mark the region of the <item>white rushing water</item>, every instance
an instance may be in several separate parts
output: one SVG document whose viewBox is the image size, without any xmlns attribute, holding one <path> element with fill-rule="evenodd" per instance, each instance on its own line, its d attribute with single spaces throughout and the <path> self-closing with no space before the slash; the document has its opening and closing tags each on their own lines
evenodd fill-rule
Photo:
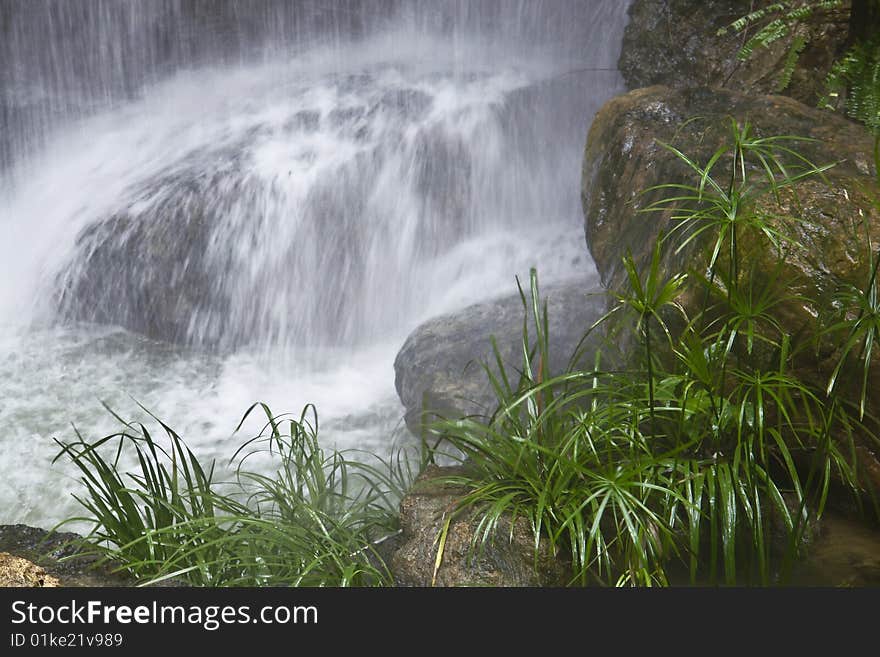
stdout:
<svg viewBox="0 0 880 657">
<path fill-rule="evenodd" d="M 15 63 L 2 70 L 0 185 L 0 523 L 50 524 L 76 512 L 77 475 L 69 464 L 49 465 L 58 448 L 52 438 L 99 437 L 119 428 L 101 402 L 130 419 L 145 419 L 138 402 L 177 430 L 200 457 L 223 462 L 260 427 L 256 421 L 231 434 L 247 406 L 262 400 L 277 412 L 298 412 L 308 402 L 318 406 L 323 444 L 387 454 L 393 443 L 408 440 L 394 387 L 393 358 L 408 333 L 423 320 L 479 300 L 515 292 L 514 277 L 537 265 L 543 282 L 593 275 L 583 239 L 579 199 L 580 162 L 589 119 L 621 83 L 614 68 L 628 3 L 612 0 L 565 3 L 572 16 L 559 15 L 561 3 L 479 3 L 385 3 L 382 15 L 343 24 L 335 13 L 318 25 L 279 13 L 262 14 L 245 39 L 245 17 L 264 4 L 223 3 L 225 29 L 207 21 L 182 42 L 179 14 L 190 6 L 183 0 L 128 5 L 94 0 L 92 13 L 70 15 L 70 5 L 44 0 L 30 5 L 12 0 L 5 54 Z M 83 72 L 64 68 L 93 31 L 106 47 Z M 29 55 L 27 35 L 48 19 L 48 60 Z M 147 43 L 134 38 L 138 21 L 175 34 Z M 235 57 L 217 35 L 239 25 Z M 286 20 L 298 27 L 281 40 L 275 29 Z M 169 40 L 178 48 L 164 60 L 157 45 Z M 359 3 L 325 1 L 347 12 Z"/>
</svg>

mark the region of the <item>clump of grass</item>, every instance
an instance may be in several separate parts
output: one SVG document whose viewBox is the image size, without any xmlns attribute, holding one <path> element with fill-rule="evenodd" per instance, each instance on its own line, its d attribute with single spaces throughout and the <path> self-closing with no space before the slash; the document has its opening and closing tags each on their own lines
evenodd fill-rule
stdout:
<svg viewBox="0 0 880 657">
<path fill-rule="evenodd" d="M 173 579 L 199 586 L 367 586 L 392 584 L 392 577 L 378 549 L 379 542 L 397 532 L 395 505 L 415 475 L 411 462 L 403 457 L 372 464 L 335 450 L 327 452 L 319 445 L 317 411 L 308 405 L 299 417 L 275 417 L 266 405 L 252 405 L 242 419 L 242 423 L 257 409 L 265 413 L 267 421 L 260 435 L 246 442 L 234 455 L 235 481 L 222 484 L 215 481 L 213 464 L 204 467 L 178 434 L 158 419 L 166 440 L 157 441 L 144 424 L 125 424 L 126 429 L 91 443 L 78 434 L 75 442 L 63 443 L 56 459 L 69 458 L 78 466 L 87 493 L 77 498 L 88 514 L 80 519 L 93 525 L 87 540 L 96 554 L 147 584 Z M 259 453 L 265 453 L 277 463 L 273 476 L 246 469 L 247 462 Z M 132 453 L 140 470 L 126 475 L 121 463 Z"/>
<path fill-rule="evenodd" d="M 533 532 L 536 559 L 542 541 L 571 562 L 571 584 L 664 585 L 684 579 L 693 583 L 761 584 L 784 583 L 799 553 L 811 519 L 822 514 L 833 479 L 859 492 L 851 439 L 855 432 L 871 435 L 830 384 L 827 391 L 800 378 L 795 367 L 796 346 L 777 314 L 790 293 L 750 270 L 741 246 L 746 236 L 782 258 L 782 246 L 790 240 L 781 223 L 755 208 L 761 194 L 778 200 L 782 191 L 829 168 L 814 165 L 797 153 L 795 137 L 758 138 L 749 126 L 731 122 L 731 140 L 702 165 L 668 145 L 694 174 L 695 183 L 657 186 L 668 195 L 646 209 L 671 217 L 672 230 L 660 236 L 643 271 L 629 255 L 623 260 L 628 286 L 614 298 L 611 310 L 589 330 L 628 327 L 641 344 L 622 368 L 603 368 L 601 351 L 592 369 L 571 368 L 562 375 L 550 376 L 547 308 L 540 301 L 536 271 L 531 271 L 531 295 L 521 292 L 525 312 L 521 366 L 515 373 L 506 368 L 495 347 L 495 369 L 485 367 L 499 404 L 488 424 L 467 419 L 438 421 L 431 429 L 463 454 L 470 467 L 453 481 L 469 490 L 457 510 L 475 510 L 481 522 L 474 549 L 483 549 L 504 516 L 527 517 Z M 863 367 L 871 367 L 866 339 L 874 340 L 873 313 L 867 310 L 852 319 L 848 352 L 858 350 Z M 687 246 L 705 255 L 705 267 L 698 272 L 664 274 L 663 254 L 681 252 Z M 686 291 L 701 290 L 702 305 L 685 304 Z"/>
</svg>

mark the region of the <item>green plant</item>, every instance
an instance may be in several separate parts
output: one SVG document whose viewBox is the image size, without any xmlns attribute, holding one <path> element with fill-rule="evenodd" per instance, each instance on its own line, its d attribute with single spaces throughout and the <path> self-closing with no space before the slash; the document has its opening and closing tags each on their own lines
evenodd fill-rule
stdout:
<svg viewBox="0 0 880 657">
<path fill-rule="evenodd" d="M 771 217 L 755 210 L 755 201 L 769 189 L 778 202 L 782 191 L 811 176 L 820 175 L 835 165 L 817 166 L 795 150 L 797 144 L 814 140 L 793 136 L 758 137 L 749 122 L 741 124 L 730 118 L 730 139 L 717 149 L 703 167 L 673 146 L 661 142 L 661 146 L 668 150 L 684 163 L 699 179 L 693 183 L 668 183 L 649 188 L 645 193 L 660 192 L 667 194 L 647 207 L 643 211 L 669 213 L 673 226 L 666 238 L 680 240 L 673 251 L 677 255 L 706 236 L 713 238 L 707 269 L 713 282 L 720 257 L 726 253 L 728 269 L 726 273 L 729 281 L 738 280 L 740 257 L 738 245 L 743 232 L 751 232 L 768 241 L 778 251 L 787 238 L 774 224 Z M 724 165 L 726 182 L 718 180 L 717 169 Z"/>
<path fill-rule="evenodd" d="M 395 502 L 415 477 L 409 461 L 401 456 L 387 463 L 357 461 L 340 452 L 325 453 L 317 441 L 317 412 L 309 405 L 298 418 L 276 418 L 265 405 L 254 405 L 245 413 L 242 422 L 258 407 L 266 414 L 267 422 L 260 435 L 244 444 L 236 453 L 235 481 L 221 485 L 213 480 L 213 466 L 205 468 L 174 431 L 159 421 L 170 447 L 162 446 L 143 424 L 126 424 L 125 430 L 89 444 L 78 433 L 76 442 L 62 443 L 57 459 L 70 458 L 80 469 L 87 494 L 77 498 L 89 514 L 82 519 L 93 525 L 88 538 L 94 552 L 145 583 L 175 578 L 200 586 L 323 585 L 388 585 L 392 580 L 376 545 L 396 530 Z M 278 464 L 273 476 L 247 470 L 244 465 L 259 452 L 265 452 Z M 140 471 L 124 475 L 123 461 L 133 451 Z"/>
<path fill-rule="evenodd" d="M 573 368 L 551 376 L 546 306 L 540 305 L 536 272 L 531 273 L 531 295 L 521 294 L 525 311 L 521 365 L 515 377 L 504 366 L 496 346 L 494 367 L 485 370 L 499 402 L 488 424 L 469 419 L 439 421 L 432 429 L 463 454 L 470 467 L 453 481 L 468 490 L 455 513 L 477 513 L 476 551 L 495 539 L 503 517 L 526 518 L 532 528 L 536 560 L 542 543 L 570 560 L 572 583 L 663 585 L 675 582 L 682 567 L 692 582 L 760 583 L 785 582 L 812 518 L 822 513 L 833 477 L 857 489 L 851 435 L 867 431 L 836 396 L 829 397 L 796 374 L 794 343 L 776 313 L 795 297 L 775 284 L 776 275 L 758 276 L 739 246 L 744 237 L 761 240 L 782 259 L 791 238 L 761 197 L 779 200 L 805 178 L 822 175 L 827 166 L 815 166 L 794 149 L 797 137 L 756 137 L 749 126 L 731 123 L 730 140 L 701 165 L 671 146 L 666 146 L 694 173 L 694 183 L 660 185 L 648 191 L 670 194 L 646 208 L 672 218 L 672 230 L 659 236 L 643 272 L 630 254 L 623 261 L 627 286 L 615 295 L 614 307 L 589 330 L 622 326 L 634 331 L 641 345 L 623 369 L 602 369 L 600 353 L 592 370 Z M 663 271 L 686 248 L 705 257 L 705 273 L 665 275 Z M 690 290 L 702 291 L 703 304 L 687 307 L 683 296 Z M 652 336 L 652 326 L 665 337 L 658 343 Z M 673 309 L 674 327 L 665 309 Z"/>
<path fill-rule="evenodd" d="M 523 295 L 524 306 L 530 307 L 523 330 L 523 366 L 517 379 L 511 378 L 496 348 L 496 369 L 485 368 L 500 405 L 488 425 L 469 418 L 437 422 L 433 427 L 467 458 L 469 474 L 449 478 L 452 482 L 470 490 L 458 506 L 458 513 L 475 507 L 481 514 L 476 534 L 480 539 L 479 550 L 495 537 L 503 516 L 526 517 L 534 532 L 536 559 L 541 541 L 548 541 L 551 551 L 564 551 L 573 563 L 572 580 L 587 583 L 609 579 L 642 583 L 667 582 L 660 560 L 672 545 L 666 523 L 658 510 L 675 491 L 663 485 L 665 462 L 653 457 L 643 439 L 636 416 L 646 417 L 647 403 L 631 404 L 641 385 L 621 374 L 578 371 L 550 378 L 542 365 L 547 362 L 549 343 L 539 338 L 533 346 L 528 339 L 530 318 L 540 336 L 547 336 L 546 308 L 539 305 L 537 279 L 533 269 L 530 301 Z M 619 403 L 599 403 L 605 395 L 620 395 Z"/>
<path fill-rule="evenodd" d="M 175 544 L 186 541 L 186 536 L 174 533 L 194 519 L 210 520 L 216 517 L 217 510 L 212 467 L 206 471 L 175 432 L 162 424 L 170 443 L 170 451 L 156 443 L 146 425 L 125 423 L 126 430 L 89 443 L 75 430 L 77 440 L 68 444 L 56 441 L 62 448 L 55 461 L 67 456 L 79 468 L 87 495 L 75 497 L 90 515 L 76 520 L 92 521 L 95 526 L 91 537 L 99 543 L 113 542 L 126 550 L 133 561 L 160 561 L 168 557 Z M 127 447 L 133 450 L 140 468 L 140 474 L 131 474 L 129 484 L 120 470 L 120 463 Z M 165 531 L 164 540 L 156 541 L 155 531 Z M 109 412 L 122 421 L 109 407 Z M 210 535 L 202 538 L 210 542 Z"/>
<path fill-rule="evenodd" d="M 652 433 L 656 433 L 655 426 L 655 411 L 654 372 L 655 360 L 651 329 L 652 324 L 656 324 L 664 333 L 669 344 L 672 345 L 672 336 L 663 315 L 665 308 L 674 308 L 686 319 L 684 309 L 676 302 L 687 279 L 687 274 L 679 274 L 664 282 L 660 276 L 661 238 L 655 242 L 648 273 L 643 283 L 631 254 L 625 256 L 623 264 L 629 283 L 627 293 L 618 296 L 618 304 L 606 315 L 606 319 L 619 310 L 629 309 L 635 313 L 637 319 L 635 329 L 641 336 L 645 349 L 645 358 L 648 392 L 648 405 L 652 428 Z"/>
<path fill-rule="evenodd" d="M 830 396 L 837 390 L 841 374 L 851 354 L 858 349 L 856 357 L 860 364 L 860 384 L 861 394 L 859 402 L 860 419 L 865 417 L 868 389 L 868 379 L 875 349 L 880 341 L 880 292 L 878 292 L 878 268 L 880 268 L 880 252 L 874 259 L 867 282 L 863 288 L 852 284 L 845 284 L 837 296 L 843 310 L 841 320 L 829 328 L 829 333 L 843 328 L 847 332 L 838 362 L 832 373 L 828 383 L 827 392 Z"/>
<path fill-rule="evenodd" d="M 699 184 L 663 185 L 652 190 L 673 190 L 673 195 L 650 205 L 646 210 L 667 212 L 676 226 L 670 234 L 679 236 L 676 255 L 689 245 L 708 253 L 707 277 L 694 272 L 692 278 L 705 291 L 703 307 L 696 309 L 694 323 L 684 331 L 677 353 L 684 368 L 673 376 L 687 391 L 697 390 L 702 408 L 712 412 L 699 426 L 712 427 L 698 454 L 729 459 L 725 475 L 734 487 L 751 536 L 750 547 L 761 581 L 769 581 L 768 518 L 758 511 L 769 504 L 784 523 L 790 547 L 794 548 L 805 525 L 808 506 L 822 513 L 833 468 L 837 476 L 854 487 L 854 465 L 840 451 L 851 444 L 853 420 L 846 415 L 837 397 L 825 398 L 820 390 L 796 376 L 792 339 L 775 315 L 796 297 L 775 284 L 784 266 L 785 246 L 795 242 L 786 223 L 761 198 L 769 194 L 779 203 L 783 190 L 789 190 L 797 205 L 796 184 L 809 177 L 820 176 L 832 165 L 816 166 L 793 149 L 801 139 L 793 136 L 755 137 L 748 123 L 741 126 L 731 121 L 731 138 L 701 167 L 675 148 L 666 147 L 690 167 Z M 746 256 L 738 249 L 741 237 L 748 237 L 763 253 L 777 253 L 776 274 L 742 269 Z M 720 532 L 727 579 L 732 582 L 732 548 L 728 530 Z M 726 186 L 715 180 L 715 168 L 726 160 Z M 720 517 L 710 522 L 712 536 L 730 518 Z M 719 470 L 714 479 L 722 493 L 725 479 Z M 726 252 L 727 266 L 719 270 L 720 256 Z M 732 519 L 735 507 L 727 508 Z M 689 408 L 686 397 L 681 409 Z M 712 545 L 712 565 L 716 548 Z"/>
<path fill-rule="evenodd" d="M 791 36 L 783 66 L 776 81 L 776 91 L 783 91 L 789 86 L 793 72 L 801 54 L 809 42 L 810 32 L 806 27 L 808 21 L 818 14 L 829 15 L 832 11 L 840 8 L 844 5 L 843 0 L 785 0 L 781 2 L 774 2 L 749 12 L 718 31 L 719 37 L 731 32 L 738 34 L 743 33 L 753 27 L 757 30 L 745 40 L 737 55 L 742 62 L 748 60 L 757 48 L 767 48 L 787 37 Z"/>
</svg>

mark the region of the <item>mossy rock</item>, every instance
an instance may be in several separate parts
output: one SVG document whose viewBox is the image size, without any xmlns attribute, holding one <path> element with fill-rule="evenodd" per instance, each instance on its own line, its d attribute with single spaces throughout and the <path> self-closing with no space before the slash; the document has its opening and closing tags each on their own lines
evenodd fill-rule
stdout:
<svg viewBox="0 0 880 657">
<path fill-rule="evenodd" d="M 651 203 L 670 195 L 670 190 L 645 191 L 667 183 L 699 184 L 699 176 L 662 144 L 672 145 L 703 167 L 722 144 L 729 143 L 732 118 L 741 125 L 748 122 L 755 137 L 791 135 L 809 140 L 786 144 L 817 165 L 835 164 L 827 173 L 804 180 L 776 197 L 769 187 L 755 196 L 751 209 L 771 227 L 785 231 L 793 238 L 779 250 L 757 232 L 739 235 L 740 272 L 757 289 L 768 284 L 788 299 L 773 309 L 776 318 L 801 349 L 795 361 L 796 375 L 820 390 L 824 389 L 841 355 L 841 338 L 824 337 L 819 328 L 823 319 L 835 306 L 837 293 L 847 285 L 866 287 L 873 259 L 867 245 L 880 245 L 880 197 L 872 155 L 873 139 L 868 130 L 837 115 L 817 110 L 786 96 L 750 95 L 726 90 L 703 88 L 679 89 L 657 86 L 637 90 L 611 100 L 600 110 L 589 133 L 583 168 L 582 191 L 586 238 L 604 285 L 613 293 L 623 293 L 628 286 L 622 260 L 629 251 L 641 271 L 646 270 L 657 236 L 675 226 L 669 212 L 643 212 Z M 663 249 L 662 275 L 693 271 L 704 274 L 709 260 L 706 242 L 695 241 L 677 254 L 673 245 Z M 880 490 L 874 443 L 867 439 L 857 446 L 863 456 L 864 474 Z M 880 363 L 875 361 L 868 385 L 868 414 L 880 415 L 880 399 L 870 391 L 880 389 Z M 702 306 L 704 295 L 694 283 L 682 299 L 691 316 Z M 841 390 L 848 399 L 858 399 L 862 392 L 859 377 L 848 377 Z M 730 175 L 721 161 L 712 172 L 722 181 Z"/>
<path fill-rule="evenodd" d="M 462 474 L 462 466 L 452 467 L 429 466 L 400 504 L 400 518 L 402 533 L 398 548 L 391 559 L 391 568 L 397 585 L 421 587 L 523 587 L 564 585 L 569 571 L 563 559 L 552 552 L 546 542 L 542 542 L 536 556 L 533 531 L 524 517 L 513 519 L 507 515 L 503 516 L 487 542 L 481 545 L 477 539 L 481 516 L 477 507 L 458 512 L 458 504 L 468 491 L 447 480 Z M 449 524 L 447 536 L 441 550 L 438 538 L 447 520 Z"/>
</svg>

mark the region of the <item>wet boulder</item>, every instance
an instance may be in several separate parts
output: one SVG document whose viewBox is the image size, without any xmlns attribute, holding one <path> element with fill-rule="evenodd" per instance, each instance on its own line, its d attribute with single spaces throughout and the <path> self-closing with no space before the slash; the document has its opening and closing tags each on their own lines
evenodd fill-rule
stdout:
<svg viewBox="0 0 880 657">
<path fill-rule="evenodd" d="M 522 368 L 522 335 L 526 313 L 519 294 L 481 303 L 427 321 L 411 333 L 395 359 L 396 389 L 405 407 L 407 426 L 417 435 L 421 433 L 422 420 L 435 414 L 450 417 L 475 416 L 487 418 L 494 412 L 497 402 L 484 363 L 496 376 L 498 372 L 492 350 L 491 337 L 495 338 L 499 353 L 509 376 L 516 377 Z M 600 316 L 605 306 L 605 298 L 587 279 L 541 287 L 541 296 L 547 300 L 549 328 L 550 369 L 553 374 L 562 374 L 586 332 Z M 583 361 L 590 365 L 598 343 L 595 335 L 583 343 Z M 534 325 L 530 318 L 530 337 L 534 340 Z"/>
<path fill-rule="evenodd" d="M 170 174 L 151 181 L 133 193 L 117 212 L 83 230 L 77 238 L 75 254 L 58 276 L 58 312 L 61 319 L 118 325 L 151 338 L 178 344 L 196 344 L 209 347 L 217 346 L 228 333 L 229 299 L 221 283 L 225 268 L 222 258 L 210 258 L 216 227 L 230 211 L 230 206 L 243 203 L 248 196 L 243 188 L 248 182 L 237 173 L 229 170 L 202 175 L 192 172 Z"/>
<path fill-rule="evenodd" d="M 725 90 L 702 88 L 680 89 L 658 86 L 637 90 L 610 100 L 599 112 L 590 131 L 583 165 L 582 194 L 587 242 L 603 282 L 612 293 L 623 293 L 627 286 L 622 260 L 630 251 L 642 272 L 646 270 L 656 237 L 676 226 L 669 212 L 640 212 L 670 190 L 647 191 L 666 183 L 700 184 L 694 172 L 662 144 L 670 144 L 703 166 L 729 137 L 731 117 L 741 124 L 750 122 L 753 137 L 796 136 L 810 140 L 784 143 L 817 165 L 836 164 L 822 176 L 814 176 L 782 191 L 778 200 L 769 188 L 757 195 L 752 211 L 775 229 L 792 236 L 780 253 L 767 241 L 752 233 L 740 235 L 741 271 L 748 271 L 755 288 L 783 281 L 788 298 L 773 309 L 784 330 L 804 346 L 818 339 L 819 320 L 838 304 L 836 296 L 845 285 L 865 286 L 870 276 L 872 257 L 867 244 L 880 244 L 880 205 L 872 154 L 873 138 L 865 128 L 834 114 L 817 110 L 786 96 L 750 95 Z M 840 357 L 841 343 L 823 337 L 815 348 L 803 349 L 797 363 L 798 375 L 822 390 Z M 686 249 L 665 248 L 661 270 L 664 275 L 692 271 L 703 272 L 708 261 L 704 241 L 696 240 Z M 866 475 L 880 485 L 870 444 L 864 444 Z M 880 387 L 880 366 L 874 365 L 868 390 Z M 698 308 L 703 296 L 685 295 L 685 303 L 692 312 Z M 859 397 L 858 381 L 846 381 L 851 399 Z M 717 164 L 713 174 L 725 181 L 725 163 Z M 877 396 L 869 393 L 869 402 L 875 413 L 879 410 Z"/>
<path fill-rule="evenodd" d="M 476 542 L 479 532 L 480 516 L 478 510 L 455 513 L 459 501 L 465 496 L 467 491 L 450 483 L 448 479 L 461 473 L 461 468 L 429 466 L 402 501 L 400 507 L 401 536 L 399 545 L 391 560 L 391 571 L 398 586 L 428 587 L 477 586 L 510 587 L 539 586 L 563 586 L 566 582 L 567 568 L 560 556 L 553 554 L 547 545 L 542 544 L 536 559 L 534 535 L 526 518 L 502 517 L 494 534 L 481 548 Z M 450 521 L 438 568 L 438 538 L 451 513 L 454 517 Z"/>
</svg>

